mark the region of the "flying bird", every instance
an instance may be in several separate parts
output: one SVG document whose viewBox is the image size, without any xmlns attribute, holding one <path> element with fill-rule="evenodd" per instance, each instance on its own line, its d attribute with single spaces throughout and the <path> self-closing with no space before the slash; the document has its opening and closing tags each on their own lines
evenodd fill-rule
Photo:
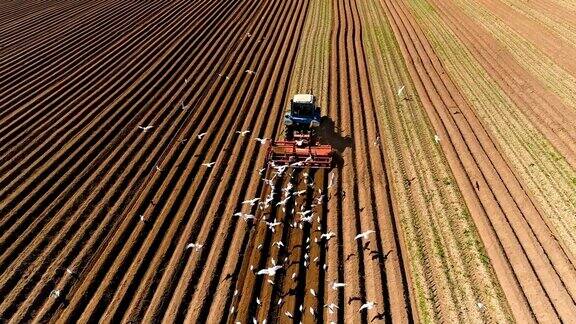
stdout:
<svg viewBox="0 0 576 324">
<path fill-rule="evenodd" d="M 327 189 L 328 187 L 328 189 L 331 188 L 334 184 L 334 173 L 331 173 L 328 185 Z"/>
<path fill-rule="evenodd" d="M 339 309 L 339 308 L 336 304 L 332 303 L 331 304 L 327 304 L 323 306 L 326 308 L 328 308 L 330 314 L 333 314 L 335 312 L 334 309 Z"/>
<path fill-rule="evenodd" d="M 256 204 L 260 199 L 261 198 L 257 197 L 255 198 L 243 201 L 242 204 L 250 204 L 250 206 L 252 206 Z"/>
<path fill-rule="evenodd" d="M 210 168 L 214 166 L 216 162 L 211 162 L 207 163 L 203 163 L 202 165 L 208 167 L 206 168 Z"/>
<path fill-rule="evenodd" d="M 397 96 L 400 97 L 401 97 L 405 89 L 405 86 L 401 86 L 398 90 L 397 92 Z"/>
<path fill-rule="evenodd" d="M 345 283 L 333 282 L 332 285 L 332 289 L 335 290 L 340 289 L 338 288 L 343 288 L 347 285 Z"/>
<path fill-rule="evenodd" d="M 440 142 L 440 138 L 436 133 L 434 136 L 434 140 L 437 144 L 438 143 Z"/>
<path fill-rule="evenodd" d="M 182 110 L 186 110 L 191 106 L 187 105 L 184 105 L 184 102 L 182 101 L 180 102 Z"/>
<path fill-rule="evenodd" d="M 293 195 L 294 196 L 298 196 L 306 193 L 307 190 L 306 189 L 302 190 L 293 192 L 292 196 Z"/>
<path fill-rule="evenodd" d="M 371 310 L 373 307 L 374 309 L 374 307 L 376 303 L 375 302 L 371 302 L 369 301 L 367 302 L 360 307 L 359 312 L 360 312 L 365 309 Z"/>
<path fill-rule="evenodd" d="M 332 232 L 327 232 L 329 233 L 322 234 L 320 237 L 320 239 L 326 239 L 327 241 L 331 239 L 331 238 L 336 236 L 336 234 Z"/>
<path fill-rule="evenodd" d="M 206 132 L 202 133 L 201 133 L 197 135 L 198 139 L 202 139 L 202 137 L 203 137 L 208 133 Z"/>
<path fill-rule="evenodd" d="M 246 222 L 250 219 L 255 219 L 255 215 L 249 214 L 243 214 L 242 217 L 242 219 Z"/>
<path fill-rule="evenodd" d="M 274 222 L 266 222 L 266 224 L 273 233 L 275 232 L 275 226 L 281 225 L 282 224 L 281 222 L 277 222 L 275 219 Z"/>
<path fill-rule="evenodd" d="M 52 297 L 56 299 L 58 299 L 61 295 L 61 290 L 55 289 L 50 292 L 50 297 Z"/>
<path fill-rule="evenodd" d="M 153 128 L 155 126 L 151 125 L 145 126 L 139 125 L 138 128 L 143 130 L 143 132 L 146 132 Z"/>
<path fill-rule="evenodd" d="M 265 144 L 269 139 L 267 138 L 253 138 L 261 144 Z"/>
<path fill-rule="evenodd" d="M 361 239 L 368 239 L 368 235 L 376 232 L 373 230 L 369 230 L 367 231 L 366 231 L 357 235 L 355 238 L 356 240 Z"/>
<path fill-rule="evenodd" d="M 289 196 L 287 197 L 281 201 L 276 204 L 276 206 L 283 205 L 285 205 L 291 197 Z"/>
<path fill-rule="evenodd" d="M 256 73 L 256 71 L 251 70 L 247 69 L 246 71 L 245 69 L 245 72 L 251 75 L 257 74 Z"/>
<path fill-rule="evenodd" d="M 276 272 L 283 267 L 279 265 L 275 265 L 275 266 L 269 268 L 263 269 L 257 272 L 257 275 L 267 275 L 272 277 L 275 276 Z"/>
<path fill-rule="evenodd" d="M 190 243 L 186 245 L 186 250 L 190 249 L 191 248 L 195 250 L 193 251 L 200 251 L 202 249 L 203 245 L 204 244 L 194 243 Z"/>
<path fill-rule="evenodd" d="M 242 130 L 240 131 L 236 131 L 236 133 L 241 135 L 242 137 L 250 133 L 250 130 Z"/>
</svg>

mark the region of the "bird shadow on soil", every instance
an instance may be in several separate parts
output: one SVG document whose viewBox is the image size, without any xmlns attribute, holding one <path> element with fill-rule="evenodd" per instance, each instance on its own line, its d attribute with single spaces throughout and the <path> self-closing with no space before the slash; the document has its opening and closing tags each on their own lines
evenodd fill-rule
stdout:
<svg viewBox="0 0 576 324">
<path fill-rule="evenodd" d="M 321 140 L 319 141 L 323 144 L 327 144 L 331 145 L 336 153 L 334 156 L 335 161 L 335 165 L 337 168 L 341 168 L 343 164 L 343 161 L 341 157 L 342 153 L 348 148 L 353 148 L 354 144 L 351 136 L 342 136 L 341 131 L 336 125 L 334 121 L 328 116 L 323 116 L 318 130 L 318 134 Z"/>
</svg>

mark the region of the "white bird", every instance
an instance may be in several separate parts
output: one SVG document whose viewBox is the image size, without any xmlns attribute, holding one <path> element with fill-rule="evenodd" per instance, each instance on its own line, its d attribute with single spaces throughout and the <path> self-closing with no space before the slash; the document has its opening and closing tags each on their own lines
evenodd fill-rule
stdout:
<svg viewBox="0 0 576 324">
<path fill-rule="evenodd" d="M 265 144 L 269 139 L 267 138 L 253 138 L 261 144 Z"/>
<path fill-rule="evenodd" d="M 367 301 L 369 302 L 367 302 L 360 307 L 359 312 L 360 312 L 365 309 L 371 310 L 374 306 L 377 303 L 373 302 Z"/>
<path fill-rule="evenodd" d="M 263 178 L 262 181 L 266 184 L 270 186 L 274 185 L 273 184 L 273 180 L 271 179 L 270 179 Z"/>
<path fill-rule="evenodd" d="M 483 309 L 484 308 L 484 304 L 479 302 L 477 304 L 477 308 L 479 309 Z"/>
<path fill-rule="evenodd" d="M 306 193 L 307 190 L 305 188 L 304 190 L 296 191 L 291 194 L 294 196 L 298 196 Z"/>
<path fill-rule="evenodd" d="M 242 137 L 248 134 L 249 132 L 250 134 L 250 130 L 243 130 L 241 131 L 236 131 L 236 133 L 241 135 Z"/>
<path fill-rule="evenodd" d="M 300 218 L 300 222 L 303 222 L 312 223 L 313 219 L 313 214 L 307 217 L 302 217 Z"/>
<path fill-rule="evenodd" d="M 208 133 L 206 132 L 202 133 L 201 133 L 197 135 L 198 139 L 202 139 L 202 137 L 203 137 Z"/>
<path fill-rule="evenodd" d="M 200 251 L 202 249 L 203 245 L 203 244 L 194 243 L 190 243 L 186 245 L 186 250 L 191 249 L 189 248 L 193 248 L 196 251 Z"/>
<path fill-rule="evenodd" d="M 296 145 L 298 146 L 302 146 L 304 142 L 304 140 L 296 140 Z"/>
<path fill-rule="evenodd" d="M 331 173 L 331 175 L 329 180 L 328 187 L 326 188 L 331 188 L 334 184 L 334 173 Z"/>
<path fill-rule="evenodd" d="M 334 309 L 339 309 L 339 308 L 336 304 L 332 303 L 331 304 L 327 304 L 323 306 L 326 308 L 328 308 L 330 314 L 333 314 L 335 312 Z"/>
<path fill-rule="evenodd" d="M 400 97 L 401 97 L 404 91 L 405 87 L 406 86 L 402 86 L 398 89 L 397 93 L 397 96 Z"/>
<path fill-rule="evenodd" d="M 147 221 L 144 217 L 144 215 L 140 215 L 139 218 L 140 216 L 140 221 L 144 223 L 148 222 Z"/>
<path fill-rule="evenodd" d="M 317 295 L 314 289 L 310 289 L 310 292 L 312 296 L 316 297 Z"/>
<path fill-rule="evenodd" d="M 232 308 L 230 310 L 230 314 L 233 314 L 235 310 L 235 308 L 233 305 Z"/>
<path fill-rule="evenodd" d="M 330 231 L 330 232 L 323 234 L 320 236 L 320 239 L 326 239 L 327 241 L 331 239 L 331 238 L 336 236 L 336 234 Z"/>
<path fill-rule="evenodd" d="M 440 142 L 440 137 L 436 134 L 435 133 L 434 138 L 435 142 L 438 143 Z"/>
<path fill-rule="evenodd" d="M 255 219 L 255 216 L 251 214 L 246 214 L 239 212 L 241 213 L 237 213 L 232 216 L 237 216 L 241 217 L 246 223 L 249 219 Z"/>
<path fill-rule="evenodd" d="M 157 171 L 161 172 L 164 170 L 160 168 L 161 167 L 157 165 L 155 167 Z"/>
<path fill-rule="evenodd" d="M 278 242 L 275 242 L 274 241 L 273 246 L 276 246 L 277 244 L 278 248 L 283 247 L 285 246 L 283 242 L 281 241 L 276 241 Z"/>
<path fill-rule="evenodd" d="M 285 205 L 291 197 L 289 196 L 287 197 L 276 204 L 276 206 L 283 205 Z"/>
<path fill-rule="evenodd" d="M 155 126 L 150 125 L 146 126 L 143 126 L 139 125 L 138 128 L 143 130 L 143 132 L 146 132 L 154 127 Z"/>
<path fill-rule="evenodd" d="M 56 299 L 58 299 L 61 295 L 61 291 L 56 289 L 57 290 L 52 290 L 50 293 L 50 297 L 52 297 Z"/>
<path fill-rule="evenodd" d="M 261 198 L 257 197 L 255 198 L 243 201 L 242 204 L 250 204 L 250 206 L 252 206 L 256 204 L 260 199 Z"/>
<path fill-rule="evenodd" d="M 304 217 L 305 216 L 313 212 L 311 209 L 309 210 L 308 210 L 301 212 L 299 212 L 297 213 Z"/>
<path fill-rule="evenodd" d="M 279 265 L 275 265 L 275 266 L 268 268 L 260 270 L 257 273 L 257 275 L 267 275 L 272 277 L 275 276 L 276 272 L 283 267 Z"/>
<path fill-rule="evenodd" d="M 66 268 L 66 272 L 71 275 L 73 275 L 76 273 L 69 268 Z"/>
<path fill-rule="evenodd" d="M 186 79 L 184 80 L 187 85 L 189 81 L 188 78 L 184 78 Z"/>
<path fill-rule="evenodd" d="M 182 110 L 187 110 L 190 106 L 188 105 L 184 105 L 183 101 L 180 102 Z"/>
<path fill-rule="evenodd" d="M 375 232 L 374 230 L 370 230 L 366 231 L 357 235 L 355 238 L 356 240 L 361 239 L 368 239 L 368 235 L 372 233 L 376 233 Z"/>
<path fill-rule="evenodd" d="M 286 311 L 284 314 L 289 318 L 292 319 L 293 317 L 293 316 L 290 312 Z"/>
<path fill-rule="evenodd" d="M 285 170 L 287 167 L 287 165 L 283 165 L 281 166 L 274 166 L 274 167 L 277 171 L 277 173 L 281 175 Z"/>
<path fill-rule="evenodd" d="M 333 282 L 332 287 L 333 290 L 336 290 L 340 288 L 344 288 L 346 285 L 345 283 Z"/>
<path fill-rule="evenodd" d="M 202 165 L 208 167 L 206 168 L 210 168 L 214 166 L 216 162 L 211 162 L 207 163 L 203 163 Z"/>
<path fill-rule="evenodd" d="M 316 314 L 313 308 L 311 307 L 309 307 L 309 310 L 312 315 L 312 316 L 316 317 Z"/>
<path fill-rule="evenodd" d="M 247 69 L 247 70 L 244 71 L 247 73 L 253 75 L 257 72 L 252 70 Z"/>
<path fill-rule="evenodd" d="M 275 232 L 275 227 L 281 224 L 281 222 L 277 222 L 275 219 L 274 222 L 266 222 L 266 224 L 273 233 Z"/>
<path fill-rule="evenodd" d="M 264 171 L 267 169 L 265 168 L 260 168 L 258 172 L 260 176 L 262 176 Z"/>
<path fill-rule="evenodd" d="M 259 298 L 257 296 L 256 301 L 256 303 L 259 305 L 261 305 L 261 302 Z"/>
</svg>

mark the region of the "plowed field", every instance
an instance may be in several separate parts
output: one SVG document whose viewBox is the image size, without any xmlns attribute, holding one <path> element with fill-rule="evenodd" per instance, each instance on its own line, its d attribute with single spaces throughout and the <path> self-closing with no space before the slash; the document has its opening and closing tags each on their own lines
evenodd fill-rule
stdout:
<svg viewBox="0 0 576 324">
<path fill-rule="evenodd" d="M 171 323 L 372 322 L 572 322 L 576 316 L 576 63 L 576 5 L 567 0 L 333 0 L 43 1 L 0 1 L 0 323 L 43 322 Z M 323 115 L 319 141 L 335 148 L 333 169 L 279 168 L 266 164 L 266 151 L 273 141 L 284 137 L 284 114 L 294 93 L 314 93 Z"/>
</svg>

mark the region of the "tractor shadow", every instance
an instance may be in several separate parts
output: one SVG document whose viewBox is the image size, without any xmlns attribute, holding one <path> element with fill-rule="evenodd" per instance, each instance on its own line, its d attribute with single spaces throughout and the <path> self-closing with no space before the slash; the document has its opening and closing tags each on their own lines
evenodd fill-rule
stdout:
<svg viewBox="0 0 576 324">
<path fill-rule="evenodd" d="M 335 152 L 334 158 L 335 160 L 335 166 L 340 169 L 343 165 L 343 161 L 341 156 L 344 151 L 349 148 L 352 149 L 354 148 L 353 140 L 351 136 L 342 136 L 341 131 L 336 125 L 334 121 L 328 116 L 323 116 L 321 119 L 320 125 L 318 129 L 318 134 L 320 138 L 320 143 L 324 144 L 328 144 L 332 146 Z"/>
</svg>

